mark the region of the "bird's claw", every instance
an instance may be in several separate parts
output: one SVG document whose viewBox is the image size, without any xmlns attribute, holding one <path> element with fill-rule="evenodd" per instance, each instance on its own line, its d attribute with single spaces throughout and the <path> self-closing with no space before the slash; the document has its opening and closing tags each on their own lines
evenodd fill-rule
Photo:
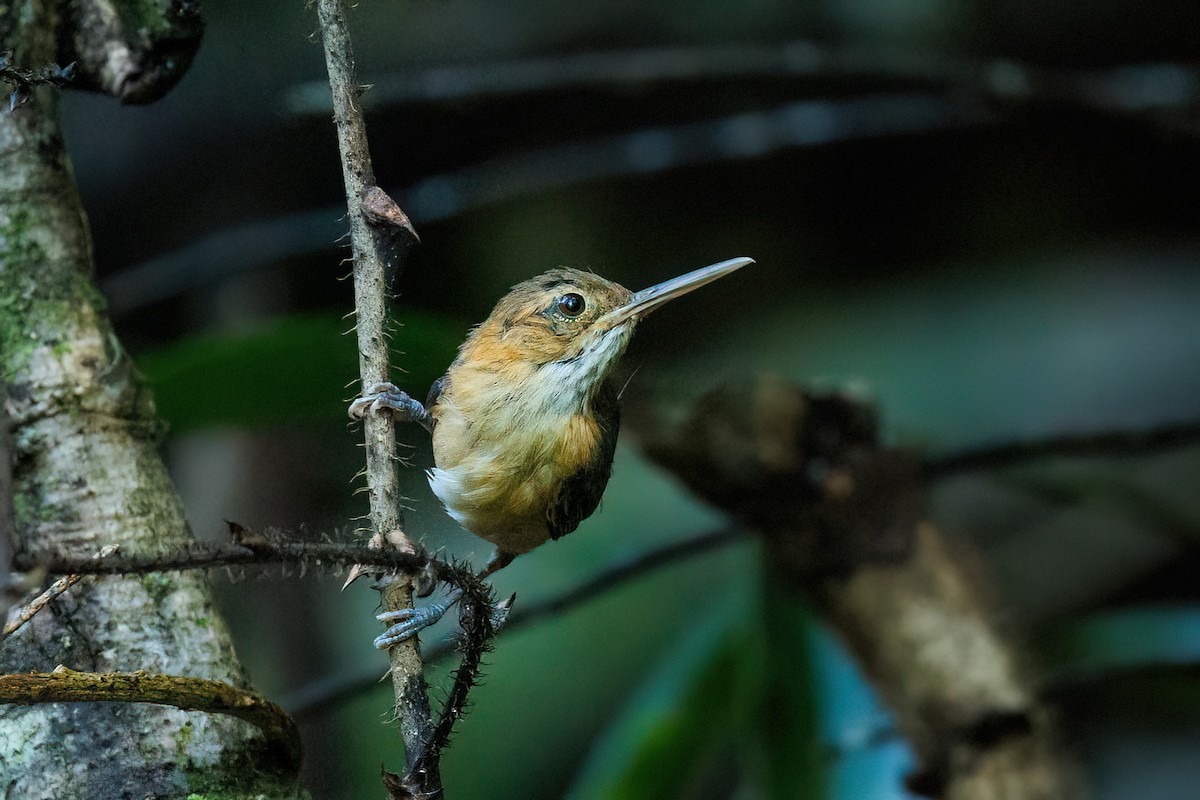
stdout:
<svg viewBox="0 0 1200 800">
<path fill-rule="evenodd" d="M 348 413 L 350 417 L 360 419 L 365 417 L 369 413 L 378 413 L 385 408 L 393 408 L 398 405 L 402 406 L 405 402 L 413 399 L 401 391 L 393 383 L 385 382 L 369 386 L 362 396 L 354 400 L 349 406 Z"/>
<path fill-rule="evenodd" d="M 351 402 L 347 414 L 353 419 L 361 419 L 370 414 L 378 414 L 385 410 L 391 411 L 398 421 L 416 422 L 431 430 L 432 426 L 432 418 L 424 405 L 388 381 L 369 386 L 362 396 Z"/>
<path fill-rule="evenodd" d="M 407 608 L 381 613 L 376 618 L 381 621 L 393 623 L 384 633 L 374 639 L 374 646 L 378 649 L 386 649 L 418 634 L 423 630 L 439 621 L 452 604 L 445 602 L 432 604 L 417 608 Z"/>
<path fill-rule="evenodd" d="M 514 592 L 509 598 L 494 605 L 491 610 L 490 620 L 493 628 L 493 632 L 499 632 L 506 622 L 517 595 Z"/>
</svg>

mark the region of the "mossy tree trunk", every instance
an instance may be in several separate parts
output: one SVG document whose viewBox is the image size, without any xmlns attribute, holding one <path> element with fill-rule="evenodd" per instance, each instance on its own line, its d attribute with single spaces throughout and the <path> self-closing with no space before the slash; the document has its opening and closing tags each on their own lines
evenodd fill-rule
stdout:
<svg viewBox="0 0 1200 800">
<path fill-rule="evenodd" d="M 39 85 L 15 112 L 0 111 L 0 365 L 8 397 L 6 418 L 12 434 L 14 525 L 17 547 L 25 551 L 54 547 L 90 554 L 111 543 L 130 555 L 174 547 L 191 539 L 182 508 L 156 448 L 161 434 L 152 398 L 107 322 L 104 301 L 93 286 L 91 240 L 58 123 L 56 89 Z M 256 728 L 240 720 L 146 704 L 75 703 L 0 706 L 0 782 L 7 798 L 186 797 L 189 793 L 290 798 L 296 794 L 294 766 L 278 763 Z M 189 573 L 84 580 L 0 646 L 0 672 L 50 671 L 60 664 L 89 673 L 142 670 L 208 678 L 242 686 L 247 683 L 204 575 Z M 175 81 L 199 42 L 199 22 L 193 2 L 123 2 L 28 0 L 0 7 L 0 51 L 14 50 L 12 62 L 28 69 L 77 60 L 82 72 L 77 82 L 134 100 L 154 99 Z"/>
</svg>

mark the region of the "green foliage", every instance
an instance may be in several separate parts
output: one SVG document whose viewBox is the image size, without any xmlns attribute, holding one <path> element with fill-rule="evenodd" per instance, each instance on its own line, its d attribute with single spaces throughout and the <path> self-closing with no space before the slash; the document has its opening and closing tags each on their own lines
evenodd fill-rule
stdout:
<svg viewBox="0 0 1200 800">
<path fill-rule="evenodd" d="M 625 800 L 653 800 L 677 797 L 691 780 L 722 779 L 717 775 L 697 775 L 713 755 L 729 749 L 739 729 L 734 701 L 739 680 L 747 668 L 746 635 L 731 627 L 727 618 L 700 628 L 667 654 L 595 747 L 579 779 L 568 796 L 577 800 L 611 798 Z"/>
<path fill-rule="evenodd" d="M 246 332 L 202 334 L 138 355 L 139 365 L 154 386 L 159 412 L 176 433 L 214 426 L 261 427 L 283 423 L 325 423 L 344 414 L 347 400 L 357 392 L 353 385 L 339 393 L 336 388 L 351 384 L 359 371 L 353 338 L 345 335 L 353 324 L 332 314 L 299 314 L 285 317 Z M 426 389 L 446 368 L 462 335 L 462 326 L 443 317 L 407 311 L 394 341 L 408 353 L 396 352 L 393 362 L 408 372 L 396 383 L 422 399 Z"/>
<path fill-rule="evenodd" d="M 825 764 L 822 760 L 811 642 L 812 612 L 796 593 L 769 576 L 764 579 L 763 647 L 764 655 L 764 671 L 754 717 L 763 761 L 761 768 L 766 796 L 778 800 L 825 797 Z"/>
<path fill-rule="evenodd" d="M 579 800 L 663 800 L 667 798 L 721 796 L 743 783 L 756 787 L 760 796 L 781 800 L 805 800 L 825 797 L 828 767 L 822 756 L 810 638 L 811 612 L 794 594 L 768 580 L 761 626 L 750 628 L 737 624 L 754 617 L 758 604 L 731 596 L 721 611 L 667 652 L 593 750 L 569 797 Z"/>
</svg>

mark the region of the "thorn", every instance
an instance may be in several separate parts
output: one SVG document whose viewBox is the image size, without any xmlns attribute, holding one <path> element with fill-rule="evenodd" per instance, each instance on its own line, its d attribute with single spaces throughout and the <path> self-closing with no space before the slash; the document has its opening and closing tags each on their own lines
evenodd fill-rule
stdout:
<svg viewBox="0 0 1200 800">
<path fill-rule="evenodd" d="M 371 186 L 367 191 L 362 202 L 363 211 L 368 223 L 380 227 L 388 227 L 401 229 L 410 234 L 415 241 L 419 243 L 420 239 L 407 215 L 389 195 L 377 186 Z"/>
<path fill-rule="evenodd" d="M 340 591 L 344 592 L 352 583 L 367 574 L 365 568 L 360 564 L 354 564 L 350 569 L 346 579 L 342 586 Z"/>
<path fill-rule="evenodd" d="M 262 534 L 248 529 L 236 522 L 225 520 L 228 527 L 231 538 L 235 544 L 251 550 L 259 550 L 270 547 L 270 541 Z"/>
</svg>

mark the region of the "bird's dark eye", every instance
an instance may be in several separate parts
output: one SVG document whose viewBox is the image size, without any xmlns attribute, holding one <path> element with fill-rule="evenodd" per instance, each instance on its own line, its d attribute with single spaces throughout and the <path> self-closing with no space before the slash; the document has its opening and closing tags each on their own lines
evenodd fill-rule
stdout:
<svg viewBox="0 0 1200 800">
<path fill-rule="evenodd" d="M 583 312 L 586 306 L 583 296 L 577 293 L 567 293 L 560 297 L 557 302 L 557 309 L 566 316 L 571 317 L 577 317 Z"/>
</svg>

